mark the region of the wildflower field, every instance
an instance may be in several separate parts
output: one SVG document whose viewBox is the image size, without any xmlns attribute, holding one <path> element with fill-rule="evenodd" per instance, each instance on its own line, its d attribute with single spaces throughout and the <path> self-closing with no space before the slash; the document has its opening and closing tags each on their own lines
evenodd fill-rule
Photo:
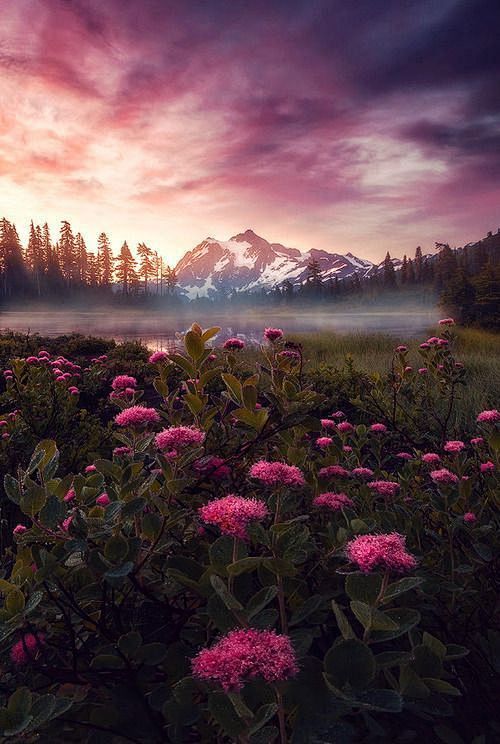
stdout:
<svg viewBox="0 0 500 744">
<path fill-rule="evenodd" d="M 494 371 L 484 361 L 493 351 L 493 335 L 484 349 L 446 317 L 430 338 L 401 346 L 386 338 L 379 350 L 361 342 L 339 350 L 328 337 L 289 340 L 280 328 L 265 328 L 260 349 L 248 350 L 239 336 L 217 345 L 218 328 L 190 327 L 178 352 L 148 352 L 138 344 L 113 345 L 97 339 L 55 339 L 41 348 L 37 339 L 1 338 L 0 469 L 3 475 L 0 589 L 4 603 L 0 611 L 0 741 L 19 742 L 159 743 L 346 744 L 355 742 L 429 742 L 489 744 L 500 738 L 494 689 L 500 665 L 497 601 L 498 524 L 500 424 Z M 471 364 L 455 350 L 473 347 Z"/>
</svg>

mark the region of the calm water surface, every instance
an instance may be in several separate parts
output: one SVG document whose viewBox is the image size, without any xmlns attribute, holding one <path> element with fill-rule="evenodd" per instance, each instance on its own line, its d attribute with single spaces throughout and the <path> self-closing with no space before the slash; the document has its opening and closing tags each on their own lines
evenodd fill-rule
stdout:
<svg viewBox="0 0 500 744">
<path fill-rule="evenodd" d="M 197 320 L 204 326 L 217 325 L 221 327 L 220 340 L 236 334 L 256 343 L 262 339 L 262 329 L 269 325 L 281 327 L 288 333 L 327 331 L 334 333 L 373 332 L 382 332 L 404 339 L 418 336 L 435 324 L 438 318 L 435 308 L 428 310 L 403 310 L 351 312 L 341 311 L 323 312 L 299 311 L 295 313 L 271 310 L 267 313 L 261 312 L 214 314 L 202 317 L 204 311 L 197 310 Z M 5 311 L 0 313 L 0 331 L 10 330 L 49 336 L 54 336 L 77 332 L 83 334 L 113 338 L 117 341 L 138 340 L 155 349 L 170 348 L 176 344 L 176 333 L 183 333 L 193 321 L 193 312 L 173 315 L 155 311 L 147 312 L 141 311 L 131 312 L 106 308 L 102 311 L 60 310 Z"/>
</svg>

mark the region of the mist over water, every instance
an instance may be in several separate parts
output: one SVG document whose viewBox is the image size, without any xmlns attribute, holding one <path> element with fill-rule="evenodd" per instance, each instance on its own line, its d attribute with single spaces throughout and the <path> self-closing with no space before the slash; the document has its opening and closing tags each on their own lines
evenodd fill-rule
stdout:
<svg viewBox="0 0 500 744">
<path fill-rule="evenodd" d="M 439 316 L 437 308 L 384 306 L 349 309 L 337 307 L 315 308 L 259 308 L 254 310 L 232 309 L 226 311 L 189 307 L 166 311 L 104 307 L 92 310 L 48 307 L 44 308 L 37 307 L 2 311 L 0 315 L 0 332 L 8 330 L 45 336 L 57 336 L 75 332 L 85 335 L 93 335 L 123 341 L 137 340 L 154 349 L 168 349 L 176 345 L 176 334 L 184 332 L 195 320 L 205 327 L 216 325 L 221 326 L 220 341 L 235 334 L 257 343 L 262 340 L 262 329 L 269 325 L 282 327 L 287 333 L 329 331 L 336 333 L 368 332 L 389 334 L 398 337 L 416 337 L 435 324 Z"/>
</svg>

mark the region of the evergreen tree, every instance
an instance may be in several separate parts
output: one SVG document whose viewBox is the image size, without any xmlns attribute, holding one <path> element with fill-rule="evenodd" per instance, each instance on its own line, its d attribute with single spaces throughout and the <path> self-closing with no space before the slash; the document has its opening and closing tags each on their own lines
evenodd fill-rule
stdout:
<svg viewBox="0 0 500 744">
<path fill-rule="evenodd" d="M 408 262 L 406 254 L 405 254 L 403 258 L 403 259 L 400 271 L 400 279 L 401 285 L 404 285 L 408 283 Z"/>
<path fill-rule="evenodd" d="M 13 297 L 24 295 L 28 289 L 28 277 L 24 261 L 21 243 L 16 229 L 14 225 L 4 218 L 0 222 L 0 270 L 2 293 L 4 297 Z"/>
<path fill-rule="evenodd" d="M 95 253 L 91 252 L 87 252 L 87 273 L 85 282 L 88 287 L 95 288 L 99 285 L 99 268 L 98 259 Z"/>
<path fill-rule="evenodd" d="M 307 265 L 306 286 L 307 293 L 311 293 L 316 295 L 320 295 L 322 291 L 322 277 L 320 265 L 317 259 L 312 258 Z"/>
<path fill-rule="evenodd" d="M 143 279 L 144 285 L 144 294 L 148 295 L 148 281 L 155 276 L 155 267 L 153 259 L 153 251 L 144 243 L 140 243 L 137 248 L 137 253 L 140 260 L 138 274 Z"/>
<path fill-rule="evenodd" d="M 85 242 L 81 234 L 77 233 L 75 240 L 75 251 L 77 266 L 77 277 L 80 284 L 85 285 L 87 280 L 88 268 L 88 256 Z"/>
<path fill-rule="evenodd" d="M 107 290 L 111 286 L 113 279 L 113 266 L 114 260 L 111 249 L 109 240 L 105 232 L 101 232 L 98 238 L 98 251 L 97 256 L 99 275 L 99 285 Z"/>
<path fill-rule="evenodd" d="M 126 241 L 125 241 L 121 247 L 120 252 L 117 258 L 116 267 L 116 278 L 121 284 L 121 290 L 123 295 L 128 295 L 133 287 L 137 287 L 137 281 L 136 262 L 130 250 Z"/>
<path fill-rule="evenodd" d="M 170 296 L 174 295 L 175 291 L 178 281 L 176 272 L 174 268 L 167 265 L 165 272 L 165 277 L 167 293 Z"/>
<path fill-rule="evenodd" d="M 417 246 L 415 253 L 414 264 L 415 281 L 419 284 L 422 280 L 422 276 L 423 262 L 422 250 L 420 246 Z"/>
<path fill-rule="evenodd" d="M 492 262 L 488 261 L 477 276 L 473 279 L 473 284 L 475 291 L 474 319 L 483 325 L 486 325 L 496 329 L 500 328 L 500 267 L 494 266 Z"/>
<path fill-rule="evenodd" d="M 65 285 L 69 288 L 74 284 L 78 277 L 77 259 L 76 252 L 75 242 L 70 223 L 65 220 L 61 222 L 60 236 L 58 244 L 59 248 L 59 261 L 61 270 Z"/>
<path fill-rule="evenodd" d="M 394 266 L 391 259 L 389 252 L 388 251 L 384 259 L 383 268 L 383 283 L 385 287 L 390 288 L 396 286 L 396 276 Z"/>
</svg>

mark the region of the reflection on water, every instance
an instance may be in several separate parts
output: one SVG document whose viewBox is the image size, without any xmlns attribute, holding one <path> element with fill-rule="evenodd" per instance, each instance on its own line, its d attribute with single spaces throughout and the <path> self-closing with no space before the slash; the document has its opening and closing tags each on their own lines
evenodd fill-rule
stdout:
<svg viewBox="0 0 500 744">
<path fill-rule="evenodd" d="M 437 322 L 437 310 L 377 310 L 360 312 L 319 311 L 276 312 L 271 307 L 268 313 L 229 313 L 209 314 L 198 311 L 198 320 L 203 326 L 218 325 L 222 328 L 219 340 L 239 335 L 251 342 L 261 342 L 263 327 L 270 325 L 281 327 L 288 333 L 299 332 L 331 331 L 337 333 L 362 332 L 382 332 L 402 338 L 416 337 Z M 11 311 L 0 312 L 0 331 L 9 330 L 53 336 L 77 332 L 82 334 L 113 338 L 118 341 L 139 340 L 152 349 L 170 349 L 178 342 L 175 334 L 184 332 L 193 322 L 193 312 L 182 312 L 175 315 L 158 312 L 126 311 L 107 308 L 101 311 L 57 311 L 53 310 Z"/>
</svg>

